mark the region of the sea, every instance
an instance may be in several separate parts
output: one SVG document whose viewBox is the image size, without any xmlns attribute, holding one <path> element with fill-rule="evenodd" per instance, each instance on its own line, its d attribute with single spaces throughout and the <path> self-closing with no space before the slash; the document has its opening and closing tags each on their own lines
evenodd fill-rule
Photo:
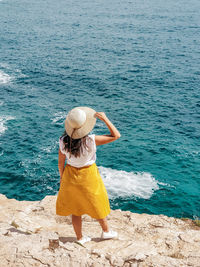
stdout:
<svg viewBox="0 0 200 267">
<path fill-rule="evenodd" d="M 166 1 L 160 0 L 83 0 L 34 0 L 0 0 L 0 159 L 0 193 L 18 200 L 40 200 L 49 195 L 57 195 L 59 188 L 58 155 L 58 141 L 64 130 L 64 120 L 69 110 L 78 106 L 88 106 L 100 112 L 104 112 L 121 133 L 121 138 L 115 142 L 97 148 L 97 165 L 108 192 L 111 208 L 125 210 L 138 213 L 161 214 L 182 218 L 200 219 L 200 0 L 170 0 Z M 93 131 L 94 134 L 109 134 L 108 129 L 102 121 L 98 120 Z"/>
</svg>

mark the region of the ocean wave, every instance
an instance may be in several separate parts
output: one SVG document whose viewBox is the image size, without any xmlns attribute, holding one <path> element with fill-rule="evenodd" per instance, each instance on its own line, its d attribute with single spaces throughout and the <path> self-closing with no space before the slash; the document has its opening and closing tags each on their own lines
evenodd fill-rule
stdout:
<svg viewBox="0 0 200 267">
<path fill-rule="evenodd" d="M 12 77 L 1 70 L 0 71 L 0 84 L 4 84 L 9 83 L 12 79 Z"/>
<path fill-rule="evenodd" d="M 51 120 L 54 124 L 58 124 L 63 125 L 64 123 L 64 121 L 66 117 L 66 112 L 58 112 L 54 114 L 54 118 L 51 119 Z"/>
<path fill-rule="evenodd" d="M 138 173 L 131 172 L 121 171 L 110 168 L 106 168 L 101 166 L 100 165 L 99 170 L 105 185 L 108 192 L 109 198 L 113 199 L 119 197 L 125 198 L 128 197 L 136 197 L 145 199 L 149 199 L 152 195 L 154 191 L 159 189 L 159 183 L 150 173 L 142 172 L 136 172 Z"/>
<path fill-rule="evenodd" d="M 0 135 L 4 133 L 7 129 L 6 122 L 10 120 L 14 120 L 15 118 L 16 117 L 8 116 L 0 116 Z"/>
<path fill-rule="evenodd" d="M 15 79 L 15 78 L 19 78 L 26 77 L 26 75 L 22 73 L 22 71 L 20 69 L 16 68 L 13 66 L 11 66 L 5 63 L 0 63 L 0 84 L 5 84 L 9 83 Z"/>
<path fill-rule="evenodd" d="M 54 150 L 59 146 L 59 142 L 57 141 L 55 142 L 52 143 L 54 144 L 45 147 L 41 147 L 41 149 L 44 153 L 48 154 L 52 152 Z"/>
</svg>

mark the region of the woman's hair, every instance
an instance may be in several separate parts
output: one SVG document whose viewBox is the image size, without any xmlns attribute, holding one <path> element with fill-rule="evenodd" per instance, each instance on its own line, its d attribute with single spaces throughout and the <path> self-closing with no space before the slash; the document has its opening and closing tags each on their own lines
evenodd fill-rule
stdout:
<svg viewBox="0 0 200 267">
<path fill-rule="evenodd" d="M 86 137 L 88 136 L 83 137 L 79 139 L 74 139 L 67 135 L 66 130 L 61 137 L 62 139 L 63 137 L 64 148 L 69 154 L 70 152 L 70 156 L 72 155 L 76 157 L 80 157 L 81 153 L 83 152 L 83 148 L 89 149 L 88 148 L 86 141 Z"/>
</svg>

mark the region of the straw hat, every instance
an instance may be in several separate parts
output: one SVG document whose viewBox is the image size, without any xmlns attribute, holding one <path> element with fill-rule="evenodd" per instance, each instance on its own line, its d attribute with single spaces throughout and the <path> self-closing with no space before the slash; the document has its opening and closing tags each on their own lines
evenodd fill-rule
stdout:
<svg viewBox="0 0 200 267">
<path fill-rule="evenodd" d="M 65 122 L 65 128 L 68 135 L 69 136 L 74 139 L 78 139 L 83 137 L 87 135 L 94 127 L 96 122 L 96 118 L 94 116 L 96 112 L 96 111 L 88 107 L 77 107 L 73 109 L 67 114 L 67 116 Z"/>
</svg>

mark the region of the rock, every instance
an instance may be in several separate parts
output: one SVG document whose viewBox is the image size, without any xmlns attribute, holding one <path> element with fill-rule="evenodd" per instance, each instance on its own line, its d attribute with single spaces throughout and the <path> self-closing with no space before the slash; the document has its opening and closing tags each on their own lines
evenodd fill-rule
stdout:
<svg viewBox="0 0 200 267">
<path fill-rule="evenodd" d="M 182 220 L 161 215 L 136 214 L 129 211 L 112 210 L 108 218 L 109 223 L 113 230 L 118 231 L 120 237 L 116 240 L 104 240 L 100 239 L 101 229 L 97 221 L 86 215 L 83 216 L 83 233 L 92 237 L 92 240 L 83 246 L 81 246 L 74 242 L 76 240 L 71 221 L 71 217 L 55 216 L 55 210 L 56 196 L 47 196 L 41 201 L 30 202 L 28 201 L 18 201 L 14 199 L 8 199 L 4 196 L 0 195 L 0 267 L 23 266 L 72 267 L 83 267 L 87 266 L 100 267 L 107 266 L 122 267 L 146 267 L 153 266 L 155 267 L 200 266 L 200 228 L 192 226 L 191 220 Z"/>
</svg>

